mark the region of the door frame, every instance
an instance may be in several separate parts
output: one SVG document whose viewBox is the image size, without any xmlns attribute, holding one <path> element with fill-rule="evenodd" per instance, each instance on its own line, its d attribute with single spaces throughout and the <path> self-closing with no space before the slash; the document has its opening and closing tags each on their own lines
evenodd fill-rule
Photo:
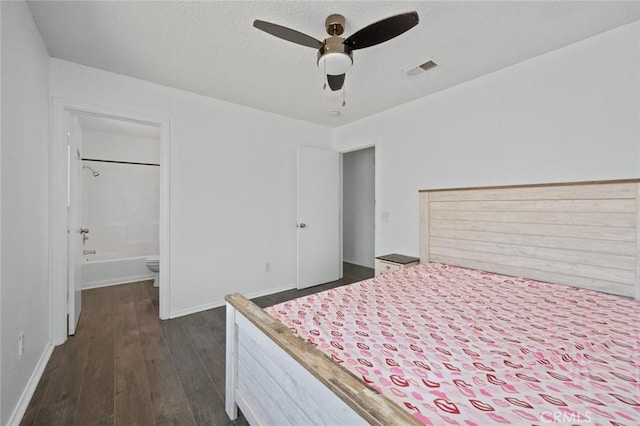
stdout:
<svg viewBox="0 0 640 426">
<path fill-rule="evenodd" d="M 159 240 L 160 262 L 163 269 L 159 290 L 159 319 L 168 319 L 170 315 L 170 134 L 170 122 L 167 118 L 149 115 L 113 107 L 97 105 L 63 98 L 52 97 L 51 104 L 49 170 L 49 252 L 50 264 L 49 273 L 50 305 L 50 337 L 53 345 L 63 344 L 67 338 L 68 288 L 68 275 L 69 257 L 67 252 L 68 236 L 68 193 L 67 126 L 66 117 L 69 112 L 140 123 L 160 127 L 160 191 Z"/>
<path fill-rule="evenodd" d="M 344 260 L 344 174 L 344 154 L 370 148 L 374 148 L 375 161 L 374 162 L 374 257 L 376 254 L 376 249 L 378 246 L 378 205 L 377 201 L 379 198 L 379 170 L 377 164 L 378 147 L 376 143 L 370 143 L 348 148 L 338 151 L 339 155 L 339 175 L 340 189 L 339 199 L 340 207 L 339 218 L 340 249 L 339 247 L 340 269 L 340 277 L 343 278 L 344 274 L 343 268 Z"/>
</svg>

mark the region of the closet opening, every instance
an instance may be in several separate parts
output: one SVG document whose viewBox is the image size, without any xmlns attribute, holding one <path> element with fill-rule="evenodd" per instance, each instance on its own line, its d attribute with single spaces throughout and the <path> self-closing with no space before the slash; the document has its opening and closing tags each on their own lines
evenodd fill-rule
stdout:
<svg viewBox="0 0 640 426">
<path fill-rule="evenodd" d="M 375 210 L 376 206 L 375 195 L 375 146 L 342 153 L 342 254 L 343 262 L 350 264 L 372 269 L 372 277 L 375 258 Z"/>
</svg>

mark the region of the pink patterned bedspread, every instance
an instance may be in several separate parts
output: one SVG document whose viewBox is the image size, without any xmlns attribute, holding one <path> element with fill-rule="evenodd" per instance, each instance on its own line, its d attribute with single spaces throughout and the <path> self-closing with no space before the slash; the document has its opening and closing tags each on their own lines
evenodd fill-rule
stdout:
<svg viewBox="0 0 640 426">
<path fill-rule="evenodd" d="M 580 289 L 438 264 L 427 264 L 279 304 L 265 310 L 368 384 L 402 406 L 426 425 L 548 424 L 640 425 L 640 304 L 634 301 Z"/>
</svg>

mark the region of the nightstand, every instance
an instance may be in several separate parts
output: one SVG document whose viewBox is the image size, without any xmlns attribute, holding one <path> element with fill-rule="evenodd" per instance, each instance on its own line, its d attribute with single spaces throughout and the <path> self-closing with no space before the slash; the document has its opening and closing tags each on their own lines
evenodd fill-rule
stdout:
<svg viewBox="0 0 640 426">
<path fill-rule="evenodd" d="M 388 255 L 380 256 L 376 257 L 375 266 L 375 277 L 379 276 L 383 274 L 418 265 L 420 260 L 419 258 L 398 254 L 390 254 Z"/>
</svg>

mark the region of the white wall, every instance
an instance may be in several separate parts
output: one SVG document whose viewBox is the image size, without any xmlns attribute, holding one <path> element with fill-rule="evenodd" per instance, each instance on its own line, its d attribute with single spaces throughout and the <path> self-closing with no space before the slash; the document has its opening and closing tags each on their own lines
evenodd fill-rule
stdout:
<svg viewBox="0 0 640 426">
<path fill-rule="evenodd" d="M 418 189 L 630 178 L 639 178 L 640 104 L 640 22 L 636 22 L 413 102 L 339 128 L 335 135 L 335 147 L 341 150 L 376 144 L 377 212 L 389 212 L 390 222 L 383 223 L 376 217 L 376 255 L 393 252 L 419 256 Z M 443 66 L 432 72 L 447 72 Z"/>
<path fill-rule="evenodd" d="M 84 169 L 82 175 L 82 204 L 83 226 L 89 229 L 88 239 L 83 246 L 84 250 L 95 250 L 96 253 L 84 256 L 85 261 L 93 261 L 154 255 L 158 255 L 160 175 L 158 166 L 137 164 L 110 163 L 93 161 L 83 161 L 83 165 L 90 167 L 100 174 L 94 177 L 90 170 Z M 100 132 L 83 129 L 82 144 L 83 158 L 159 164 L 159 139 L 148 138 L 109 132 Z"/>
<path fill-rule="evenodd" d="M 332 133 L 330 129 L 143 81 L 51 58 L 51 95 L 163 117 L 170 119 L 171 135 L 171 294 L 170 309 L 173 316 L 223 303 L 224 295 L 235 291 L 250 295 L 295 287 L 296 278 L 296 145 L 330 146 Z M 265 273 L 265 262 L 272 262 L 272 272 Z"/>
<path fill-rule="evenodd" d="M 25 2 L 1 2 L 2 16 L 1 28 L 2 52 L 2 105 L 1 204 L 2 208 L 1 289 L 1 397 L 1 424 L 20 419 L 21 413 L 18 405 L 31 377 L 49 354 L 49 347 L 48 225 L 48 87 L 49 57 Z M 25 332 L 25 351 L 22 357 L 18 356 L 18 332 Z M 27 403 L 30 395 L 26 395 L 20 402 Z"/>
<path fill-rule="evenodd" d="M 343 158 L 343 260 L 347 262 L 372 268 L 374 267 L 375 205 L 375 147 L 344 153 Z"/>
</svg>

